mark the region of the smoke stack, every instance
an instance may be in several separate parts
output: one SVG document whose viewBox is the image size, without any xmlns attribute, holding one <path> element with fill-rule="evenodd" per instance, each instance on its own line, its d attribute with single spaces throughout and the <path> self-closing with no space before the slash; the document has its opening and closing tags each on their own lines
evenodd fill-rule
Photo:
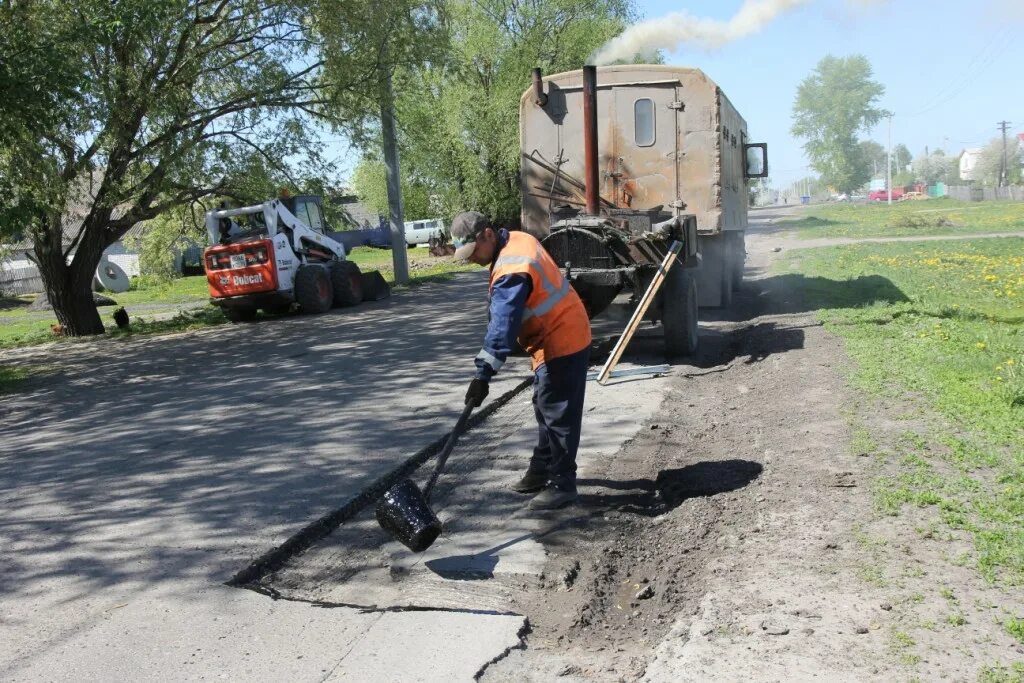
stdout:
<svg viewBox="0 0 1024 683">
<path fill-rule="evenodd" d="M 583 118 L 585 165 L 585 176 L 586 214 L 597 217 L 599 210 L 598 158 L 597 98 L 596 65 L 584 65 L 583 70 Z"/>
<path fill-rule="evenodd" d="M 542 77 L 542 72 L 539 67 L 532 70 L 532 78 L 534 93 L 533 101 L 537 106 L 542 107 L 546 105 L 548 98 L 544 91 Z"/>
</svg>

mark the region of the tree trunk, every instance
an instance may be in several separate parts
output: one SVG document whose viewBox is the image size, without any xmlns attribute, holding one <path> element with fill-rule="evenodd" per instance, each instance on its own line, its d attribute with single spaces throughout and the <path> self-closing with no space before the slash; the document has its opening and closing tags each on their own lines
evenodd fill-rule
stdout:
<svg viewBox="0 0 1024 683">
<path fill-rule="evenodd" d="M 52 230 L 37 237 L 34 249 L 39 269 L 47 294 L 63 333 L 68 336 L 81 336 L 103 334 L 105 329 L 92 296 L 92 281 L 104 248 L 100 231 L 88 226 L 71 263 L 67 263 L 63 255 L 63 244 L 51 244 L 51 235 L 60 235 L 60 229 Z"/>
</svg>

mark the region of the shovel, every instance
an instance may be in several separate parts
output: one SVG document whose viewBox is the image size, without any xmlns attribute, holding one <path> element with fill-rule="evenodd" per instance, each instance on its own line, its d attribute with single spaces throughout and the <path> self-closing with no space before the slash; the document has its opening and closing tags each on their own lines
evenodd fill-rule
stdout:
<svg viewBox="0 0 1024 683">
<path fill-rule="evenodd" d="M 465 407 L 439 456 L 433 472 L 423 491 L 410 479 L 404 479 L 389 489 L 378 502 L 375 510 L 376 518 L 380 526 L 390 535 L 416 553 L 425 551 L 441 533 L 442 527 L 441 523 L 430 508 L 429 501 L 434 486 L 449 456 L 466 425 L 474 406 L 470 404 Z"/>
</svg>

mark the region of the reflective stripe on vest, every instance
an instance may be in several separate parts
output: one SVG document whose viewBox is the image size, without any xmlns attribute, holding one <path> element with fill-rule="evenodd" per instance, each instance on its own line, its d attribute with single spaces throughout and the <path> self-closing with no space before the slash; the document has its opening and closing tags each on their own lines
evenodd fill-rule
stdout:
<svg viewBox="0 0 1024 683">
<path fill-rule="evenodd" d="M 565 298 L 572 289 L 568 281 L 563 279 L 562 287 L 554 292 L 549 294 L 548 298 L 535 308 L 525 308 L 523 318 L 524 321 L 534 316 L 541 316 L 551 311 L 555 305 Z"/>
<path fill-rule="evenodd" d="M 545 251 L 540 243 L 528 233 L 513 232 L 492 267 L 490 280 L 491 285 L 503 276 L 515 273 L 527 274 L 533 284 L 533 290 L 526 301 L 519 338 L 520 343 L 533 357 L 534 369 L 547 358 L 555 358 L 577 352 L 590 345 L 591 338 L 589 321 L 584 306 L 572 286 L 562 275 L 557 265 Z"/>
<path fill-rule="evenodd" d="M 475 358 L 481 360 L 491 367 L 491 369 L 495 372 L 499 371 L 504 364 L 504 362 L 495 357 L 484 349 L 482 349 Z"/>
</svg>

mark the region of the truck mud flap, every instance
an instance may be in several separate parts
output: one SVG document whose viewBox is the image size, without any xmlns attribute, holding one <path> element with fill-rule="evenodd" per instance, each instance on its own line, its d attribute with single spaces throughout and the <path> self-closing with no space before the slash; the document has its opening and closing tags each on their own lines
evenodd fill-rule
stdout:
<svg viewBox="0 0 1024 683">
<path fill-rule="evenodd" d="M 378 270 L 361 273 L 362 286 L 363 290 L 363 301 L 377 301 L 390 297 L 391 291 L 390 287 Z"/>
</svg>

